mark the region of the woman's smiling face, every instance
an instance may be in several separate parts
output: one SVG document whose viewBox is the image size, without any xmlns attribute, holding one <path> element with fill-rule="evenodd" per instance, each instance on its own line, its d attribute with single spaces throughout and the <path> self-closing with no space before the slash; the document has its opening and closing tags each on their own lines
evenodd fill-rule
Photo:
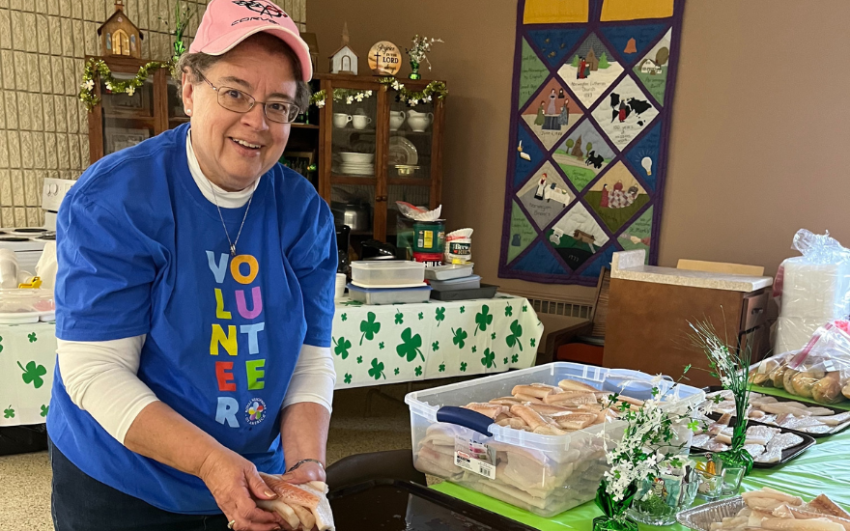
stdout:
<svg viewBox="0 0 850 531">
<path fill-rule="evenodd" d="M 277 163 L 283 152 L 290 134 L 290 125 L 268 121 L 261 103 L 269 100 L 295 102 L 297 83 L 292 63 L 280 52 L 269 48 L 267 38 L 260 36 L 246 40 L 201 74 L 209 83 L 202 81 L 193 83 L 194 75 L 183 73 L 183 99 L 186 109 L 191 111 L 191 132 L 192 146 L 204 175 L 214 183 L 228 191 L 242 190 L 250 186 Z M 219 105 L 217 92 L 210 83 L 222 92 L 228 88 L 238 90 L 253 97 L 257 103 L 246 113 L 234 112 Z"/>
</svg>

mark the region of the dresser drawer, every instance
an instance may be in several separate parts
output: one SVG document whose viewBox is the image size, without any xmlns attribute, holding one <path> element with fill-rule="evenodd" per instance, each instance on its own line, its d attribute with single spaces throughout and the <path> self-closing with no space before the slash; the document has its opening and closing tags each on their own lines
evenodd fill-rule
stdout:
<svg viewBox="0 0 850 531">
<path fill-rule="evenodd" d="M 744 296 L 742 305 L 741 326 L 740 331 L 745 332 L 761 325 L 765 322 L 770 293 L 767 289 L 762 291 L 757 292 Z"/>
</svg>

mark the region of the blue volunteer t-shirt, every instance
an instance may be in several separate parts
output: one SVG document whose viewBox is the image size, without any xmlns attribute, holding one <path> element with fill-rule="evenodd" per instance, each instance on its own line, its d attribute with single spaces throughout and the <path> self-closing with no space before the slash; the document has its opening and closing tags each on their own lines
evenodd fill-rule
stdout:
<svg viewBox="0 0 850 531">
<path fill-rule="evenodd" d="M 278 164 L 260 179 L 233 257 L 217 208 L 202 195 L 189 171 L 186 153 L 187 124 L 100 160 L 85 172 L 63 201 L 57 225 L 56 335 L 63 341 L 105 341 L 147 334 L 137 375 L 165 403 L 227 447 L 253 461 L 261 472 L 281 473 L 284 465 L 280 441 L 280 411 L 302 344 L 327 347 L 330 343 L 337 254 L 331 211 L 306 178 Z M 58 449 L 86 474 L 110 486 L 167 511 L 191 514 L 211 514 L 220 512 L 202 480 L 129 451 L 69 399 L 57 363 L 47 430 Z M 232 239 L 236 237 L 246 208 L 220 209 Z"/>
</svg>

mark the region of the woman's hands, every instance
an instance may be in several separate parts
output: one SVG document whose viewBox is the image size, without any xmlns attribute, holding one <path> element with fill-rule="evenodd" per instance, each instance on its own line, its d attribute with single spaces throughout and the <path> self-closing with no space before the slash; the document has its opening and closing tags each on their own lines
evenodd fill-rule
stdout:
<svg viewBox="0 0 850 531">
<path fill-rule="evenodd" d="M 258 508 L 252 497 L 263 500 L 272 500 L 277 497 L 260 476 L 254 464 L 232 451 L 222 448 L 209 454 L 201 466 L 198 475 L 211 492 L 217 504 L 229 521 L 236 521 L 232 527 L 235 531 L 270 531 L 288 528 L 279 515 Z"/>
</svg>

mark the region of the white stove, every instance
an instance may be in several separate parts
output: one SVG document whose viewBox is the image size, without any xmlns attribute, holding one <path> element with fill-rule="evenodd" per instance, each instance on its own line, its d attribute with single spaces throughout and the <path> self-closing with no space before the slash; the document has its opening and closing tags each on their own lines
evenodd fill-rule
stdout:
<svg viewBox="0 0 850 531">
<path fill-rule="evenodd" d="M 76 181 L 60 179 L 45 178 L 43 187 L 42 200 L 42 209 L 44 210 L 45 222 L 43 227 L 36 227 L 0 228 L 0 249 L 5 248 L 15 251 L 20 269 L 34 274 L 36 265 L 47 242 L 56 242 L 56 216 L 62 201 L 67 192 Z"/>
</svg>

